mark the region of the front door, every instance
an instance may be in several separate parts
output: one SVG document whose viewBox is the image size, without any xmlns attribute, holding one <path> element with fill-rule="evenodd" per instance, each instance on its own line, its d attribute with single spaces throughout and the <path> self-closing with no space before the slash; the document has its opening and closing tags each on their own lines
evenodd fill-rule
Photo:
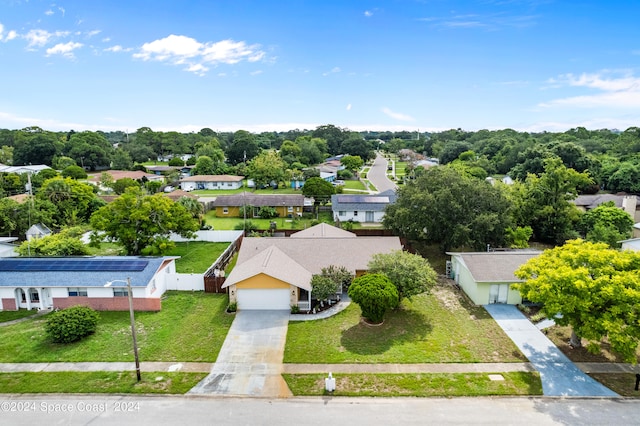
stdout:
<svg viewBox="0 0 640 426">
<path fill-rule="evenodd" d="M 489 304 L 496 304 L 494 303 L 506 304 L 507 302 L 509 286 L 508 284 L 492 284 L 490 288 L 489 300 Z"/>
</svg>

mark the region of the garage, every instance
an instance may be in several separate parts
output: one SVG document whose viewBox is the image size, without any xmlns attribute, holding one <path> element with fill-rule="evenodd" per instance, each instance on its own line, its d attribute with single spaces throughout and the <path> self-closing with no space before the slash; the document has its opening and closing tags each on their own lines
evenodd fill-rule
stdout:
<svg viewBox="0 0 640 426">
<path fill-rule="evenodd" d="M 290 310 L 290 293 L 289 289 L 237 289 L 237 306 L 239 310 Z"/>
</svg>

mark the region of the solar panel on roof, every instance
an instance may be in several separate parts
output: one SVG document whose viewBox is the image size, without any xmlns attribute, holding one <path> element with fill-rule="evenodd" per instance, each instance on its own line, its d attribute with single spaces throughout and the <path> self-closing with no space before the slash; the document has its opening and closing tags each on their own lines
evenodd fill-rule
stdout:
<svg viewBox="0 0 640 426">
<path fill-rule="evenodd" d="M 389 203 L 389 197 L 383 196 L 377 196 L 355 195 L 339 195 L 337 198 L 339 203 Z"/>
<path fill-rule="evenodd" d="M 31 272 L 36 271 L 89 271 L 93 272 L 106 271 L 143 271 L 148 264 L 147 260 L 83 259 L 32 259 L 3 259 L 0 263 L 0 271 L 10 272 L 27 271 Z"/>
</svg>

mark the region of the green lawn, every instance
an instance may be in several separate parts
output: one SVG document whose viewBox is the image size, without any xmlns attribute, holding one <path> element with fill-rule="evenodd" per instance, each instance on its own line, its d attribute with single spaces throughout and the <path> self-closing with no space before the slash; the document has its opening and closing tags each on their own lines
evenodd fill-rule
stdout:
<svg viewBox="0 0 640 426">
<path fill-rule="evenodd" d="M 302 230 L 310 227 L 315 219 L 305 214 L 303 218 L 298 219 L 278 218 L 271 219 L 247 218 L 248 221 L 255 225 L 261 230 L 265 230 L 269 229 L 271 221 L 276 222 L 277 230 L 295 229 Z M 206 213 L 205 218 L 206 224 L 211 226 L 216 230 L 231 230 L 236 229 L 236 226 L 242 226 L 244 218 L 219 218 L 215 216 L 215 211 L 212 210 Z M 321 222 L 333 223 L 331 212 L 323 212 L 318 216 Z"/>
<path fill-rule="evenodd" d="M 363 191 L 366 189 L 364 184 L 359 180 L 346 180 L 344 184 L 344 187 L 345 191 L 350 190 L 356 190 Z"/>
<path fill-rule="evenodd" d="M 227 248 L 230 243 L 226 242 L 214 242 L 192 241 L 186 242 L 176 243 L 176 247 L 164 255 L 170 256 L 181 256 L 181 258 L 176 260 L 176 269 L 178 273 L 204 273 Z"/>
<path fill-rule="evenodd" d="M 438 286 L 431 295 L 422 295 L 414 297 L 413 301 L 405 301 L 400 310 L 388 313 L 382 326 L 369 326 L 360 321 L 360 308 L 353 303 L 344 311 L 328 319 L 308 322 L 293 322 L 289 323 L 284 359 L 284 363 L 431 363 L 522 362 L 527 360 L 483 308 L 471 305 L 457 292 L 450 287 Z"/>
<path fill-rule="evenodd" d="M 589 376 L 601 383 L 605 386 L 622 396 L 629 397 L 640 397 L 640 391 L 635 391 L 635 384 L 636 378 L 634 373 L 590 373 Z"/>
<path fill-rule="evenodd" d="M 500 374 L 505 381 L 491 381 L 486 373 L 430 374 L 355 374 L 337 375 L 336 380 L 336 390 L 330 395 L 338 396 L 397 397 L 470 396 L 511 395 L 541 395 L 543 390 L 538 372 L 513 372 Z M 314 374 L 302 375 L 285 374 L 283 376 L 293 394 L 297 396 L 314 396 L 329 395 L 325 390 L 324 381 L 325 375 Z"/>
<path fill-rule="evenodd" d="M 168 292 L 160 312 L 136 312 L 137 333 L 140 361 L 171 361 L 214 362 L 225 338 L 234 316 L 224 313 L 229 299 L 223 294 L 208 294 L 201 292 Z M 72 344 L 53 344 L 46 336 L 43 328 L 47 315 L 2 328 L 0 343 L 0 362 L 70 362 L 93 361 L 129 361 L 133 359 L 129 312 L 100 312 L 100 321 L 95 334 Z"/>
<path fill-rule="evenodd" d="M 93 247 L 89 245 L 86 245 L 90 255 L 95 256 L 117 256 L 126 254 L 125 249 L 117 243 L 109 242 L 101 242 L 99 247 Z"/>
<path fill-rule="evenodd" d="M 38 312 L 35 310 L 20 309 L 16 311 L 0 311 L 0 323 L 14 320 L 34 315 Z"/>
<path fill-rule="evenodd" d="M 142 373 L 142 380 L 137 384 L 135 372 L 23 372 L 19 373 L 0 373 L 0 392 L 5 393 L 101 393 L 146 394 L 184 394 L 205 377 L 207 373 L 161 372 Z"/>
</svg>

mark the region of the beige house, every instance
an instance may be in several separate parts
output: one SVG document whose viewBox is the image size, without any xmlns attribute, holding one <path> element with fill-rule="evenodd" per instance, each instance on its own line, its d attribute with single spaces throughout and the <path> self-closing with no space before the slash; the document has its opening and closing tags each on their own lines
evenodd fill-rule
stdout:
<svg viewBox="0 0 640 426">
<path fill-rule="evenodd" d="M 508 304 L 518 304 L 523 302 L 519 292 L 510 286 L 515 283 L 522 282 L 513 274 L 517 269 L 531 259 L 540 255 L 541 251 L 506 251 L 504 252 L 481 252 L 465 253 L 447 252 L 451 259 L 447 266 L 449 277 L 453 279 L 476 305 L 481 305 L 497 303 Z"/>
<path fill-rule="evenodd" d="M 323 268 L 333 265 L 343 266 L 355 276 L 363 274 L 367 269 L 369 260 L 375 253 L 389 253 L 403 248 L 398 237 L 358 237 L 354 234 L 326 224 L 319 224 L 306 230 L 297 232 L 290 237 L 244 238 L 239 251 L 236 265 L 225 281 L 223 287 L 228 289 L 230 302 L 237 303 L 238 309 L 279 310 L 288 310 L 293 306 L 297 306 L 303 311 L 311 310 L 312 291 L 310 283 L 313 274 L 319 274 Z"/>
</svg>

